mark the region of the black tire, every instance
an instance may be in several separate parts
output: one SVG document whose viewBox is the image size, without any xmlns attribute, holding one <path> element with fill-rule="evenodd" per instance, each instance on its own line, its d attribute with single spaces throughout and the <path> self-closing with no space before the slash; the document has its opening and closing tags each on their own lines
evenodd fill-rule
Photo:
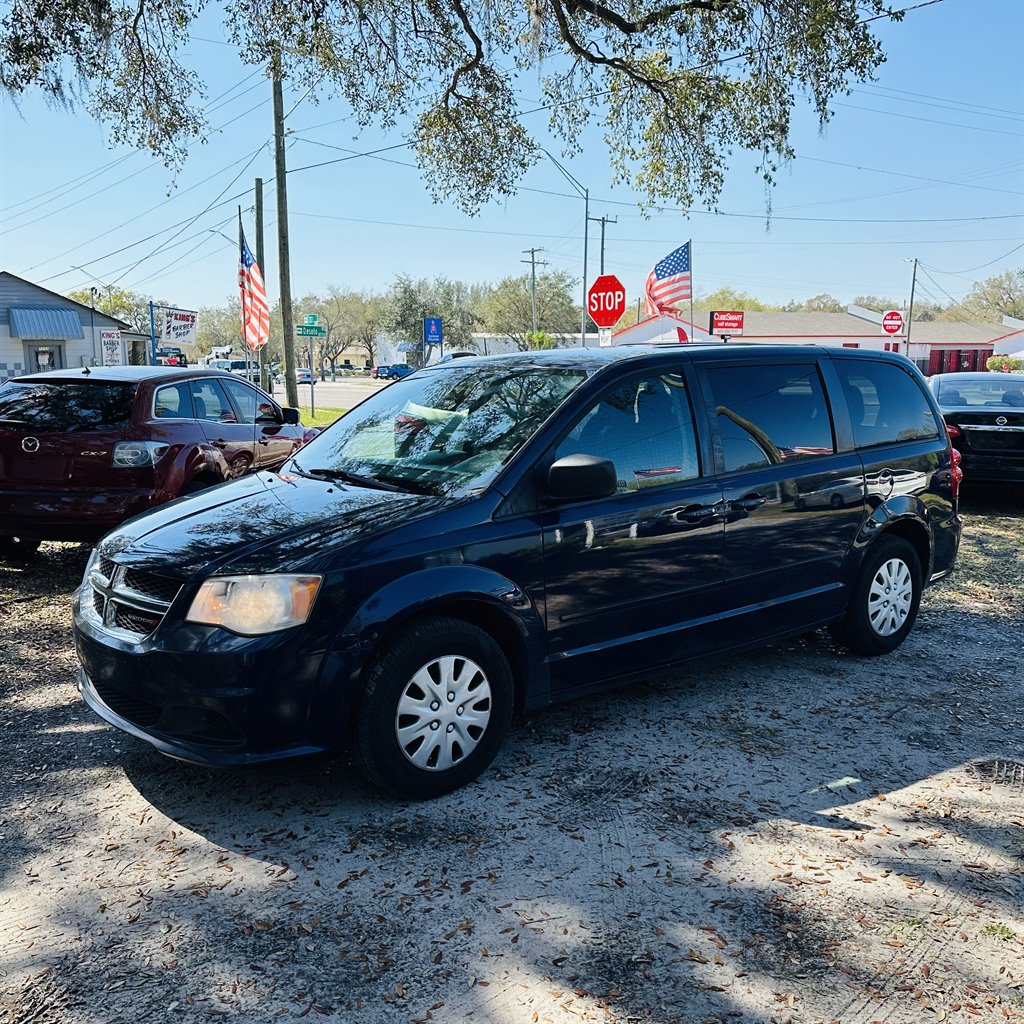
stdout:
<svg viewBox="0 0 1024 1024">
<path fill-rule="evenodd" d="M 30 558 L 38 551 L 41 541 L 13 536 L 0 537 L 0 557 L 15 560 L 22 560 Z"/>
<path fill-rule="evenodd" d="M 180 491 L 179 497 L 193 495 L 205 490 L 219 482 L 214 480 L 206 479 L 199 477 L 188 482 Z"/>
<path fill-rule="evenodd" d="M 443 795 L 476 779 L 494 760 L 510 727 L 514 700 L 512 673 L 503 651 L 488 633 L 458 618 L 437 617 L 420 621 L 396 637 L 368 668 L 354 721 L 353 751 L 358 766 L 369 781 L 387 792 L 403 798 L 427 799 Z M 449 689 L 441 675 L 446 669 L 453 673 Z M 436 692 L 419 683 L 428 677 Z M 403 741 L 399 736 L 400 725 L 408 732 Z"/>
<path fill-rule="evenodd" d="M 922 592 L 922 570 L 915 549 L 905 540 L 893 537 L 880 539 L 868 553 L 859 575 L 851 590 L 849 606 L 845 618 L 831 627 L 833 637 L 853 653 L 871 656 L 889 653 L 901 645 L 912 628 L 917 616 Z"/>
</svg>

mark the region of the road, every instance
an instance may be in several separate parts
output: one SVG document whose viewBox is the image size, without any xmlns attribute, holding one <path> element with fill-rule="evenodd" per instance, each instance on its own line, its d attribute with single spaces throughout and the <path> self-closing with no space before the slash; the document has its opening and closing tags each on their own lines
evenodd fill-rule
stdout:
<svg viewBox="0 0 1024 1024">
<path fill-rule="evenodd" d="M 358 404 L 383 387 L 387 386 L 386 382 L 378 382 L 369 378 L 345 378 L 339 377 L 336 382 L 322 381 L 315 385 L 315 400 L 317 408 L 349 409 Z M 306 410 L 310 407 L 310 385 L 299 385 L 299 407 Z M 287 405 L 287 398 L 284 384 L 276 384 L 273 390 L 274 397 L 280 402 Z"/>
</svg>

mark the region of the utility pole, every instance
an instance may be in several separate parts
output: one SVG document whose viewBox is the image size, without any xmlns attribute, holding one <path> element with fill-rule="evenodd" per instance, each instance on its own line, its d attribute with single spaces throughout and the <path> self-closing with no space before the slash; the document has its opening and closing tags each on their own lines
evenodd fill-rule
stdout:
<svg viewBox="0 0 1024 1024">
<path fill-rule="evenodd" d="M 600 267 L 600 274 L 604 276 L 605 268 L 605 229 L 607 223 L 617 224 L 617 218 L 609 218 L 605 215 L 599 218 L 587 218 L 590 220 L 601 225 Z"/>
<path fill-rule="evenodd" d="M 911 289 L 907 323 L 906 342 L 908 351 L 905 353 L 909 359 L 909 350 L 911 338 L 911 331 L 913 320 L 913 313 L 914 299 L 916 284 L 916 275 L 918 263 L 918 258 L 914 258 L 913 263 L 912 284 Z"/>
<path fill-rule="evenodd" d="M 263 178 L 256 178 L 254 183 L 255 213 L 255 229 L 256 259 L 265 280 L 266 276 L 266 264 L 264 258 L 264 223 L 263 200 Z M 267 356 L 266 351 L 269 344 L 269 339 L 268 343 L 260 347 L 257 353 L 260 376 L 260 386 L 270 394 Z"/>
<path fill-rule="evenodd" d="M 275 157 L 280 296 L 282 318 L 287 406 L 295 407 L 299 405 L 295 371 L 294 330 L 291 299 L 285 149 L 285 136 L 280 55 L 276 49 L 272 62 Z"/>
<path fill-rule="evenodd" d="M 538 330 L 536 292 L 536 265 L 545 266 L 549 264 L 545 261 L 537 261 L 536 254 L 545 250 L 536 247 L 522 251 L 529 254 L 531 259 L 520 261 L 531 265 L 531 289 L 532 311 L 532 329 L 535 335 Z"/>
</svg>

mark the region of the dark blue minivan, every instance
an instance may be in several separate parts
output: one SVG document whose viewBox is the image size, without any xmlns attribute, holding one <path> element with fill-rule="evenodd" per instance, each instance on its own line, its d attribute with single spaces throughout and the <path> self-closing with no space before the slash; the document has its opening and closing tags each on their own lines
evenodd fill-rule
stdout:
<svg viewBox="0 0 1024 1024">
<path fill-rule="evenodd" d="M 916 368 L 901 356 L 821 347 L 720 344 L 543 352 L 456 360 L 418 372 L 373 395 L 308 444 L 281 468 L 222 485 L 137 517 L 108 534 L 94 550 L 74 603 L 82 697 L 100 716 L 172 756 L 206 764 L 241 764 L 348 747 L 369 779 L 394 794 L 418 798 L 442 794 L 477 777 L 497 754 L 514 715 L 690 661 L 829 626 L 855 654 L 885 654 L 901 644 L 914 623 L 923 586 L 951 572 L 959 545 L 958 461 L 933 398 Z"/>
</svg>

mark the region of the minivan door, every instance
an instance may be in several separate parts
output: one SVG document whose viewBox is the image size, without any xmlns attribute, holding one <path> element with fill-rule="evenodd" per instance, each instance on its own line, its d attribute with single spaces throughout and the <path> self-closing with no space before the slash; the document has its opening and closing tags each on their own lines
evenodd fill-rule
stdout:
<svg viewBox="0 0 1024 1024">
<path fill-rule="evenodd" d="M 689 392 L 682 374 L 650 374 L 630 377 L 609 387 L 550 452 L 550 462 L 576 453 L 608 458 L 616 467 L 618 493 L 603 499 L 562 504 L 542 513 L 547 629 L 553 691 L 561 696 L 584 691 L 598 681 L 628 675 L 695 656 L 712 647 L 721 578 L 723 525 L 720 486 L 700 475 L 708 455 L 699 448 Z"/>
<path fill-rule="evenodd" d="M 797 355 L 705 366 L 701 378 L 713 423 L 726 512 L 724 540 L 724 600 L 745 643 L 822 621 L 842 609 L 846 599 L 841 581 L 842 564 L 865 518 L 865 489 L 862 463 L 854 451 L 839 453 L 822 375 L 816 360 Z"/>
</svg>

